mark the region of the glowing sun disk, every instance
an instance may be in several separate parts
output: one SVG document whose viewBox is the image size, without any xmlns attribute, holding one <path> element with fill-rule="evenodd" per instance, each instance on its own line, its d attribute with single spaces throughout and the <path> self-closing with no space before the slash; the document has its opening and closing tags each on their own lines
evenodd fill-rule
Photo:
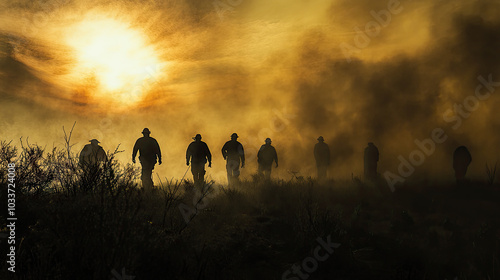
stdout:
<svg viewBox="0 0 500 280">
<path fill-rule="evenodd" d="M 92 77 L 98 87 L 95 93 L 105 97 L 110 97 L 125 104 L 131 104 L 139 101 L 142 95 L 148 88 L 151 79 L 157 79 L 162 65 L 153 46 L 147 44 L 147 39 L 140 31 L 130 28 L 127 24 L 111 19 L 83 21 L 71 28 L 71 34 L 67 36 L 67 44 L 73 48 L 75 61 L 73 75 L 80 83 L 86 78 Z"/>
</svg>

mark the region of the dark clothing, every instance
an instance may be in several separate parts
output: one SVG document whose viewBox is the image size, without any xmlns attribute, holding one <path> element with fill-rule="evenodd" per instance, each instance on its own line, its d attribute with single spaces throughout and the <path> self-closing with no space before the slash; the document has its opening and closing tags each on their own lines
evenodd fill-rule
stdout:
<svg viewBox="0 0 500 280">
<path fill-rule="evenodd" d="M 210 164 L 212 159 L 210 151 L 206 143 L 201 141 L 195 141 L 190 144 L 186 152 L 186 161 L 188 165 L 191 160 L 191 171 L 193 175 L 194 184 L 198 187 L 202 187 L 204 180 L 204 176 L 206 172 L 205 170 L 205 166 L 207 159 Z"/>
<path fill-rule="evenodd" d="M 240 165 L 239 160 L 235 160 L 229 159 L 227 161 L 226 167 L 228 182 L 229 186 L 230 185 L 234 183 L 237 183 L 239 179 L 238 178 L 240 174 L 240 170 L 239 167 Z"/>
<path fill-rule="evenodd" d="M 195 141 L 191 143 L 190 144 L 186 152 L 186 162 L 192 161 L 190 162 L 193 164 L 197 163 L 201 163 L 205 164 L 208 159 L 208 162 L 211 162 L 211 154 L 209 149 L 206 143 L 202 141 Z"/>
<path fill-rule="evenodd" d="M 318 175 L 318 179 L 322 179 L 326 178 L 327 174 L 327 168 L 330 164 L 330 150 L 328 144 L 325 143 L 321 141 L 316 144 L 314 148 L 314 154 L 316 162 Z"/>
<path fill-rule="evenodd" d="M 103 148 L 98 145 L 88 144 L 86 145 L 85 145 L 80 154 L 79 159 L 79 163 L 81 167 L 89 166 L 91 165 L 95 165 L 100 162 L 107 160 L 107 157 L 105 152 Z"/>
<path fill-rule="evenodd" d="M 161 153 L 160 148 L 157 141 L 153 137 L 145 136 L 138 139 L 135 144 L 133 150 L 132 157 L 134 160 L 139 150 L 139 158 L 142 168 L 141 176 L 143 187 L 146 190 L 150 191 L 153 187 L 152 172 L 156 163 L 157 163 L 157 157 L 161 164 Z"/>
<path fill-rule="evenodd" d="M 267 166 L 262 166 L 264 165 L 259 164 L 258 169 L 258 173 L 262 176 L 267 179 L 270 179 L 272 170 L 272 166 L 271 165 Z"/>
<path fill-rule="evenodd" d="M 370 144 L 365 148 L 364 153 L 364 175 L 366 179 L 372 180 L 377 178 L 377 163 L 379 159 L 379 152 L 377 147 L 373 144 Z"/>
<path fill-rule="evenodd" d="M 271 167 L 274 160 L 277 164 L 278 163 L 278 159 L 276 150 L 275 149 L 272 145 L 264 144 L 266 145 L 262 145 L 259 151 L 257 156 L 259 165 L 263 165 L 261 166 L 266 169 Z"/>
<path fill-rule="evenodd" d="M 140 155 L 139 157 L 140 161 L 147 161 L 156 165 L 157 159 L 161 161 L 161 153 L 160 148 L 157 141 L 153 137 L 145 136 L 138 139 L 135 144 L 133 150 L 132 158 L 135 158 L 138 151 Z"/>
<path fill-rule="evenodd" d="M 238 161 L 239 164 L 240 160 L 243 166 L 245 163 L 245 159 L 244 150 L 242 145 L 240 142 L 233 140 L 229 141 L 227 141 L 224 145 L 222 149 L 222 154 L 224 159 L 229 160 L 234 160 Z"/>
<path fill-rule="evenodd" d="M 245 163 L 244 149 L 241 143 L 235 140 L 230 140 L 232 141 L 227 141 L 224 145 L 222 149 L 222 154 L 224 159 L 227 160 L 226 167 L 228 180 L 228 184 L 232 184 L 237 181 L 240 174 L 240 169 L 239 171 L 240 163 L 240 159 L 242 168 Z"/>
<path fill-rule="evenodd" d="M 155 164 L 149 161 L 143 161 L 141 160 L 142 171 L 141 172 L 141 179 L 143 184 L 143 188 L 148 191 L 152 190 L 152 189 L 154 185 L 152 178 L 152 173 Z"/>
<path fill-rule="evenodd" d="M 329 166 L 330 164 L 330 150 L 328 144 L 327 144 L 323 142 L 319 142 L 315 145 L 314 150 L 314 154 L 317 166 Z"/>
<path fill-rule="evenodd" d="M 262 145 L 257 154 L 259 167 L 258 168 L 259 173 L 264 175 L 266 179 L 270 179 L 273 161 L 275 161 L 277 165 L 278 164 L 278 160 L 277 153 L 275 149 L 272 145 L 268 144 Z"/>
<path fill-rule="evenodd" d="M 191 166 L 191 171 L 193 175 L 193 178 L 195 186 L 200 186 L 203 184 L 204 180 L 204 175 L 206 174 L 205 167 L 205 163 L 192 163 Z"/>
<path fill-rule="evenodd" d="M 317 166 L 317 175 L 319 180 L 325 179 L 327 176 L 328 166 L 324 165 L 320 165 L 322 166 Z"/>
<path fill-rule="evenodd" d="M 467 148 L 464 146 L 460 146 L 454 151 L 453 158 L 453 167 L 455 171 L 455 176 L 457 180 L 458 181 L 463 180 L 467 171 L 469 165 L 472 160 L 471 155 Z"/>
</svg>

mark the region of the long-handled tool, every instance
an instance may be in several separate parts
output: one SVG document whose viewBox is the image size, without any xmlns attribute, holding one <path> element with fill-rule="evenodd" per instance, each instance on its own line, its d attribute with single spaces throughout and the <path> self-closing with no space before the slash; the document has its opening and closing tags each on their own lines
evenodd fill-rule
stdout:
<svg viewBox="0 0 500 280">
<path fill-rule="evenodd" d="M 180 181 L 182 182 L 188 171 L 190 167 L 190 164 L 189 164 L 183 176 Z"/>
</svg>

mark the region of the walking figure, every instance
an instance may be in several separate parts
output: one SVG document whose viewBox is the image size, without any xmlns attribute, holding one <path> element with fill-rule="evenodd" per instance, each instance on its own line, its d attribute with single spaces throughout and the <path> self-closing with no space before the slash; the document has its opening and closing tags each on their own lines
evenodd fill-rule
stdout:
<svg viewBox="0 0 500 280">
<path fill-rule="evenodd" d="M 205 165 L 208 160 L 209 166 L 211 169 L 211 163 L 212 159 L 210 151 L 206 143 L 200 140 L 202 139 L 201 134 L 197 134 L 193 138 L 193 142 L 189 144 L 186 153 L 186 165 L 191 165 L 191 171 L 193 175 L 194 184 L 198 187 L 202 188 L 204 181 L 205 169 Z"/>
<path fill-rule="evenodd" d="M 365 179 L 370 180 L 376 180 L 377 178 L 377 163 L 379 160 L 379 152 L 377 147 L 371 142 L 369 142 L 367 147 L 365 148 L 364 153 L 364 173 Z"/>
<path fill-rule="evenodd" d="M 259 174 L 264 176 L 266 179 L 270 179 L 271 175 L 272 166 L 273 160 L 276 164 L 276 169 L 278 166 L 278 160 L 277 153 L 275 149 L 271 144 L 272 142 L 270 138 L 266 138 L 264 146 L 263 144 L 257 154 L 258 159 L 258 163 L 259 165 L 258 170 Z"/>
<path fill-rule="evenodd" d="M 458 184 L 459 183 L 463 183 L 465 179 L 465 177 L 468 167 L 472 160 L 471 155 L 467 148 L 464 146 L 460 146 L 454 151 L 453 158 L 453 168 L 455 171 L 455 176 Z"/>
<path fill-rule="evenodd" d="M 322 180 L 326 178 L 327 176 L 327 171 L 328 167 L 330 164 L 330 150 L 328 144 L 324 143 L 324 139 L 321 135 L 317 140 L 319 141 L 315 145 L 314 150 L 314 154 L 316 162 L 317 168 L 317 172 L 318 180 Z"/>
<path fill-rule="evenodd" d="M 143 136 L 137 140 L 135 144 L 133 149 L 132 160 L 133 163 L 136 163 L 135 158 L 139 150 L 139 159 L 142 166 L 141 181 L 142 179 L 143 188 L 147 191 L 151 191 L 153 187 L 152 172 L 156 163 L 158 158 L 158 164 L 161 165 L 162 163 L 162 158 L 160 148 L 158 143 L 156 139 L 150 137 L 150 131 L 148 128 L 144 128 L 142 132 Z"/>
<path fill-rule="evenodd" d="M 239 181 L 238 178 L 240 174 L 240 160 L 241 162 L 241 168 L 244 168 L 245 162 L 244 148 L 241 143 L 237 141 L 238 136 L 235 132 L 231 136 L 231 140 L 226 142 L 222 148 L 222 153 L 223 157 L 226 161 L 226 167 L 227 173 L 228 185 L 232 185 L 237 183 Z"/>
<path fill-rule="evenodd" d="M 82 168 L 86 168 L 87 169 L 93 167 L 91 166 L 96 166 L 101 162 L 107 161 L 107 157 L 105 152 L 103 148 L 99 145 L 98 144 L 100 143 L 97 139 L 93 139 L 88 142 L 92 143 L 90 144 L 85 145 L 81 152 L 79 156 L 79 164 Z"/>
</svg>

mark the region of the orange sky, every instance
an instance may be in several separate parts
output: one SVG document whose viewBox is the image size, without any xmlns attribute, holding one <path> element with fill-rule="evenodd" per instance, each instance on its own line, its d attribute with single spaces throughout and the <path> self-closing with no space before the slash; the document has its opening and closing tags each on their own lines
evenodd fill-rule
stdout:
<svg viewBox="0 0 500 280">
<path fill-rule="evenodd" d="M 339 179 L 362 174 L 362 154 L 367 142 L 374 141 L 381 151 L 380 172 L 397 172 L 399 154 L 406 159 L 417 147 L 414 141 L 429 138 L 434 128 L 442 128 L 448 137 L 416 170 L 416 178 L 425 173 L 434 178 L 451 177 L 451 154 L 458 145 L 467 145 L 472 153 L 471 175 L 484 178 L 484 163 L 498 160 L 500 140 L 497 93 L 480 101 L 455 130 L 454 106 L 473 99 L 480 75 L 500 81 L 499 58 L 500 36 L 499 3 L 495 1 L 416 1 L 368 1 L 340 0 L 324 1 L 282 0 L 269 2 L 264 0 L 218 1 L 133 1 L 80 1 L 60 0 L 41 3 L 29 1 L 1 1 L 0 7 L 0 59 L 1 139 L 18 141 L 20 137 L 29 137 L 31 142 L 49 146 L 63 144 L 62 126 L 69 128 L 76 121 L 74 140 L 76 153 L 92 138 L 98 138 L 105 149 L 113 150 L 119 143 L 124 151 L 119 160 L 130 162 L 131 147 L 144 127 L 149 127 L 164 152 L 165 164 L 155 169 L 161 177 L 178 178 L 185 172 L 184 153 L 193 135 L 201 133 L 214 154 L 214 167 L 209 172 L 214 178 L 223 179 L 225 170 L 220 149 L 233 131 L 238 133 L 250 160 L 242 176 L 247 177 L 256 170 L 255 153 L 266 137 L 271 137 L 280 157 L 279 176 L 290 179 L 290 171 L 298 171 L 305 176 L 314 174 L 312 148 L 318 136 L 323 135 L 332 148 L 333 166 L 331 173 Z"/>
</svg>

